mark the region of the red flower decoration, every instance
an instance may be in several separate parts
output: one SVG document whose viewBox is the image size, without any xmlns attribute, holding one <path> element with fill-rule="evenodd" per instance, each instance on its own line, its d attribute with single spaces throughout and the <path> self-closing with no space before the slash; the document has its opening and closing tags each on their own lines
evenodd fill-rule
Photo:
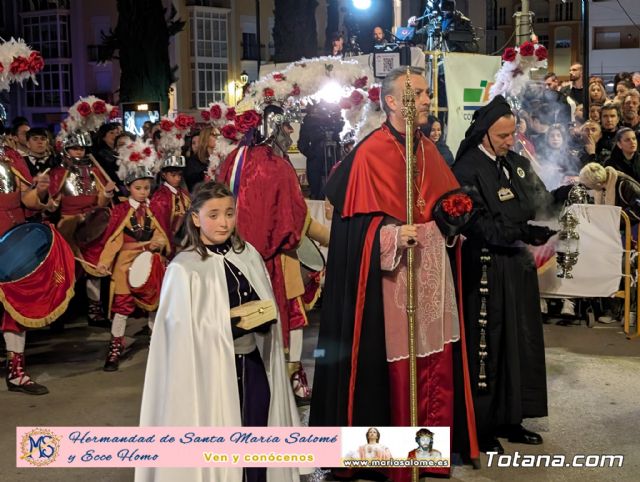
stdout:
<svg viewBox="0 0 640 482">
<path fill-rule="evenodd" d="M 357 90 L 353 90 L 349 98 L 351 102 L 354 106 L 358 106 L 359 105 L 363 102 L 364 98 L 364 96 Z"/>
<path fill-rule="evenodd" d="M 195 120 L 192 116 L 180 113 L 175 118 L 174 122 L 177 128 L 184 131 L 189 129 L 195 124 Z"/>
<path fill-rule="evenodd" d="M 106 104 L 105 102 L 101 100 L 96 100 L 92 105 L 92 109 L 95 114 L 102 114 L 106 113 Z"/>
<path fill-rule="evenodd" d="M 220 106 L 216 104 L 215 103 L 212 107 L 211 105 L 210 111 L 211 119 L 217 120 L 221 118 L 222 114 L 222 111 Z"/>
<path fill-rule="evenodd" d="M 442 205 L 443 211 L 447 214 L 452 217 L 459 217 L 465 214 L 470 213 L 473 207 L 473 202 L 469 196 L 465 194 L 458 193 L 448 197 L 442 201 Z"/>
<path fill-rule="evenodd" d="M 265 97 L 274 97 L 275 94 L 273 89 L 271 88 L 265 88 L 263 91 L 264 98 Z"/>
<path fill-rule="evenodd" d="M 182 139 L 183 135 L 182 137 L 182 134 L 178 133 L 175 137 L 179 140 Z"/>
<path fill-rule="evenodd" d="M 301 92 L 300 87 L 297 85 L 299 84 L 294 84 L 293 89 L 290 94 L 292 96 L 299 96 Z"/>
<path fill-rule="evenodd" d="M 116 106 L 114 106 L 109 114 L 109 119 L 114 119 L 118 118 L 120 114 L 119 112 L 119 108 Z"/>
<path fill-rule="evenodd" d="M 380 100 L 380 88 L 378 87 L 373 87 L 368 90 L 368 97 L 371 102 L 378 103 Z"/>
<path fill-rule="evenodd" d="M 543 45 L 539 44 L 535 50 L 535 55 L 538 61 L 542 61 L 547 59 L 548 57 L 548 51 Z"/>
<path fill-rule="evenodd" d="M 221 129 L 221 133 L 223 137 L 230 140 L 235 141 L 237 136 L 238 130 L 233 124 L 227 124 Z"/>
<path fill-rule="evenodd" d="M 132 162 L 139 162 L 142 158 L 141 154 L 138 152 L 135 151 L 130 154 L 129 159 Z"/>
<path fill-rule="evenodd" d="M 146 147 L 142 152 L 146 157 L 150 157 L 152 153 L 152 151 L 150 147 Z"/>
<path fill-rule="evenodd" d="M 30 63 L 28 59 L 22 56 L 16 58 L 11 62 L 9 70 L 11 74 L 15 75 L 30 71 L 29 70 Z"/>
<path fill-rule="evenodd" d="M 528 41 L 523 43 L 520 47 L 520 55 L 524 57 L 528 57 L 533 55 L 534 54 L 535 46 L 532 42 Z"/>
<path fill-rule="evenodd" d="M 34 74 L 40 71 L 44 68 L 44 59 L 38 51 L 33 51 L 29 57 L 29 73 Z"/>
<path fill-rule="evenodd" d="M 229 107 L 225 115 L 225 118 L 230 121 L 235 121 L 236 117 L 236 112 L 234 107 Z"/>
<path fill-rule="evenodd" d="M 515 60 L 516 58 L 517 53 L 515 49 L 511 47 L 509 47 L 504 50 L 502 57 L 502 60 L 506 62 L 511 62 Z"/>
<path fill-rule="evenodd" d="M 254 110 L 250 110 L 236 117 L 235 124 L 236 129 L 243 133 L 247 132 L 251 129 L 256 127 L 260 124 L 261 120 L 261 116 Z"/>
<path fill-rule="evenodd" d="M 354 81 L 353 86 L 356 88 L 363 88 L 367 85 L 368 79 L 368 77 L 366 76 L 362 76 L 364 77 L 359 78 Z"/>
<path fill-rule="evenodd" d="M 201 116 L 203 120 L 207 122 L 210 120 L 211 116 L 210 111 L 208 110 L 204 110 L 202 111 L 201 112 Z"/>
<path fill-rule="evenodd" d="M 285 80 L 286 78 L 283 74 L 279 73 L 274 73 L 273 75 L 273 79 L 277 82 L 279 82 Z"/>
<path fill-rule="evenodd" d="M 347 110 L 352 108 L 353 106 L 350 100 L 350 98 L 342 98 L 339 103 L 339 107 L 343 110 Z"/>
<path fill-rule="evenodd" d="M 90 115 L 92 113 L 92 109 L 89 103 L 85 101 L 84 101 L 79 104 L 77 108 L 78 112 L 82 117 L 86 117 Z"/>
<path fill-rule="evenodd" d="M 1 74 L 4 70 L 4 67 L 1 61 L 0 64 L 0 72 Z"/>
<path fill-rule="evenodd" d="M 167 119 L 162 119 L 160 123 L 160 126 L 161 130 L 168 132 L 172 130 L 174 126 L 174 123 L 171 121 Z"/>
</svg>

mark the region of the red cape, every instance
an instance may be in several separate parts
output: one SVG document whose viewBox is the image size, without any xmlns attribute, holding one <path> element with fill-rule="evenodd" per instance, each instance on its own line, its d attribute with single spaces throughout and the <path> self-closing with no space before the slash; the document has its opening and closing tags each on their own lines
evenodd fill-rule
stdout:
<svg viewBox="0 0 640 482">
<path fill-rule="evenodd" d="M 265 261 L 271 280 L 281 317 L 286 347 L 288 344 L 288 331 L 289 321 L 288 308 L 281 262 L 279 255 L 288 250 L 295 249 L 300 243 L 307 218 L 308 209 L 301 190 L 295 170 L 289 161 L 274 154 L 272 148 L 265 146 L 247 147 L 242 166 L 237 202 L 237 229 L 242 238 L 254 246 Z M 233 151 L 221 165 L 218 180 L 230 186 L 235 160 L 239 150 L 244 148 L 238 148 Z"/>
</svg>

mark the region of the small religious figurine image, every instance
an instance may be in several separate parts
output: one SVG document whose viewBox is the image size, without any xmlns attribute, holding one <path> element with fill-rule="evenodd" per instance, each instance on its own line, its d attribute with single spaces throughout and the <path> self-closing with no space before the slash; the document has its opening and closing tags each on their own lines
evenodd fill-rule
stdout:
<svg viewBox="0 0 640 482">
<path fill-rule="evenodd" d="M 372 427 L 367 430 L 366 436 L 367 444 L 358 447 L 357 452 L 352 452 L 347 456 L 350 458 L 365 460 L 390 460 L 392 457 L 389 449 L 385 446 L 379 443 L 380 441 L 380 433 L 377 428 Z"/>
<path fill-rule="evenodd" d="M 416 432 L 415 440 L 418 445 L 418 447 L 407 454 L 407 459 L 423 459 L 442 458 L 441 452 L 433 448 L 434 436 L 433 432 L 425 428 L 422 428 Z"/>
</svg>

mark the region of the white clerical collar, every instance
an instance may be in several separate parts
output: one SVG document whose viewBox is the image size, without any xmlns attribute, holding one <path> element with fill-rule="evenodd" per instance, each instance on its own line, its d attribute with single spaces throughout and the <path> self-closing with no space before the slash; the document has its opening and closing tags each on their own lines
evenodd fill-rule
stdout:
<svg viewBox="0 0 640 482">
<path fill-rule="evenodd" d="M 129 197 L 128 201 L 131 207 L 135 210 L 142 204 L 131 197 Z"/>
<path fill-rule="evenodd" d="M 164 181 L 164 185 L 174 194 L 178 194 L 178 193 L 177 189 L 170 185 L 169 183 L 165 182 Z"/>
<path fill-rule="evenodd" d="M 497 156 L 496 155 L 489 152 L 482 144 L 478 144 L 478 148 L 485 154 L 494 161 L 496 161 Z"/>
</svg>

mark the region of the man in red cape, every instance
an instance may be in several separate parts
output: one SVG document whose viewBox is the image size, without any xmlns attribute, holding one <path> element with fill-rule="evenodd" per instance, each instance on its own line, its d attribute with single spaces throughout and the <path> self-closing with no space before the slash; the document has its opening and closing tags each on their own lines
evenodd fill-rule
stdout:
<svg viewBox="0 0 640 482">
<path fill-rule="evenodd" d="M 407 76 L 406 69 L 395 69 L 384 79 L 381 96 L 382 104 L 388 118 L 386 123 L 363 140 L 343 161 L 329 180 L 326 193 L 334 208 L 321 323 L 318 343 L 310 426 L 410 426 L 409 367 L 406 307 L 406 265 L 404 250 L 408 245 L 415 245 L 417 298 L 416 323 L 417 327 L 418 425 L 423 426 L 454 426 L 454 376 L 454 352 L 459 350 L 460 328 L 456 309 L 453 279 L 446 251 L 445 239 L 436 226 L 431 213 L 438 198 L 458 187 L 458 183 L 433 143 L 416 130 L 413 137 L 416 159 L 414 225 L 406 225 L 405 170 L 405 121 L 401 115 L 403 86 Z M 422 69 L 410 68 L 410 79 L 416 98 L 417 126 L 427 120 L 430 100 Z M 409 481 L 411 471 L 407 469 L 389 469 L 386 475 L 395 481 Z M 448 475 L 449 468 L 436 468 L 423 471 Z M 463 417 L 458 422 L 462 426 L 474 417 Z M 349 474 L 366 479 L 366 473 Z M 473 458 L 478 456 L 476 448 L 470 451 Z M 471 399 L 465 406 L 472 412 Z"/>
<path fill-rule="evenodd" d="M 248 147 L 241 147 L 233 151 L 221 165 L 218 180 L 228 185 L 237 199 L 237 228 L 241 236 L 256 248 L 264 260 L 271 280 L 281 319 L 285 349 L 288 356 L 289 374 L 296 399 L 301 404 L 309 402 L 311 394 L 301 362 L 303 327 L 308 324 L 303 297 L 305 291 L 300 272 L 300 264 L 295 251 L 305 235 L 325 246 L 328 242 L 328 229 L 311 218 L 295 170 L 286 155 L 291 139 L 291 127 L 284 119 L 283 113 L 277 113 L 274 132 L 265 144 Z"/>
</svg>

